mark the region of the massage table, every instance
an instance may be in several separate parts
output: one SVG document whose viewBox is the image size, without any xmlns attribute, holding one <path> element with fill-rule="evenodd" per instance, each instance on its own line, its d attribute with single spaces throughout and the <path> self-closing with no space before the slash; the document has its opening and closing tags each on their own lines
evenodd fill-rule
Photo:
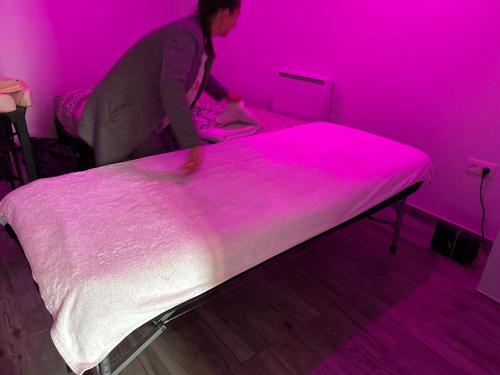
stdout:
<svg viewBox="0 0 500 375">
<path fill-rule="evenodd" d="M 79 138 L 78 132 L 79 122 L 88 99 L 93 89 L 79 89 L 55 98 L 55 125 L 57 134 L 60 141 L 65 144 L 78 148 L 82 147 L 82 142 Z M 214 119 L 224 109 L 225 103 L 218 103 L 204 92 L 192 110 L 193 119 L 198 131 L 203 138 L 204 133 L 210 134 L 206 129 L 206 125 Z M 262 133 L 279 130 L 290 127 L 300 125 L 306 123 L 306 121 L 252 107 L 248 108 L 257 119 L 259 124 L 258 133 Z M 216 140 L 208 138 L 205 143 L 216 143 L 224 139 Z M 256 131 L 250 131 L 247 135 L 253 135 Z M 210 127 L 215 130 L 214 126 Z"/>
<path fill-rule="evenodd" d="M 53 319 L 51 336 L 57 349 L 70 368 L 79 375 L 95 366 L 99 374 L 118 374 L 157 337 L 166 330 L 166 324 L 188 306 L 195 306 L 214 288 L 286 250 L 328 231 L 340 228 L 397 202 L 398 211 L 391 251 L 395 252 L 406 198 L 431 178 L 430 158 L 420 150 L 388 139 L 351 128 L 329 123 L 311 123 L 203 147 L 203 163 L 199 171 L 190 177 L 177 172 L 186 158 L 186 151 L 178 151 L 33 182 L 10 193 L 0 203 L 0 223 L 13 229 L 28 259 L 42 298 Z M 147 322 L 152 322 L 152 332 L 125 358 L 112 365 L 108 355 L 124 338 Z"/>
</svg>

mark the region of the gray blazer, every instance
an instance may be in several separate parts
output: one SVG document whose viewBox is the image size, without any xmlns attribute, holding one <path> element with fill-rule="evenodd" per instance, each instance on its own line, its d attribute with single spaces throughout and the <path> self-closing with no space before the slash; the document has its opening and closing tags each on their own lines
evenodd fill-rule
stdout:
<svg viewBox="0 0 500 375">
<path fill-rule="evenodd" d="M 79 136 L 93 148 L 96 164 L 100 166 L 123 161 L 157 129 L 165 115 L 171 120 L 170 129 L 179 148 L 191 148 L 200 143 L 186 97 L 199 72 L 202 55 L 205 49 L 205 41 L 197 16 L 191 16 L 171 23 L 146 35 L 127 51 L 92 93 L 84 109 L 79 128 Z M 205 76 L 195 103 L 203 90 L 220 101 L 227 96 L 227 91 L 209 74 L 215 57 L 210 53 L 205 68 Z"/>
</svg>

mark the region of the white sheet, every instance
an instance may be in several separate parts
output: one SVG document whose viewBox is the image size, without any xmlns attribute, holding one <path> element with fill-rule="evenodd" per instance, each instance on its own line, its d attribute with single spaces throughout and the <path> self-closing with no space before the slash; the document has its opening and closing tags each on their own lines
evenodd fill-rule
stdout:
<svg viewBox="0 0 500 375">
<path fill-rule="evenodd" d="M 196 126 L 197 126 L 198 134 L 202 140 L 211 143 L 215 143 L 256 134 L 261 130 L 258 120 L 244 104 L 243 102 L 235 103 L 221 103 L 209 102 L 205 99 L 200 102 L 193 112 Z"/>
<path fill-rule="evenodd" d="M 246 125 L 232 124 L 225 127 L 214 127 L 200 128 L 198 131 L 200 138 L 205 141 L 212 143 L 216 143 L 252 135 L 256 134 L 259 130 L 259 128 L 255 126 L 251 125 Z"/>
<path fill-rule="evenodd" d="M 206 291 L 249 268 L 359 214 L 417 182 L 429 180 L 431 167 L 429 157 L 421 151 L 393 141 L 345 127 L 324 123 L 316 123 L 244 138 L 205 147 L 202 169 L 191 178 L 181 178 L 176 171 L 186 157 L 184 151 L 161 155 L 50 179 L 40 180 L 12 192 L 0 202 L 0 222 L 12 224 L 22 245 L 47 308 L 54 318 L 51 334 L 57 348 L 70 367 L 79 374 L 97 364 L 123 339 L 134 330 L 162 312 Z"/>
</svg>

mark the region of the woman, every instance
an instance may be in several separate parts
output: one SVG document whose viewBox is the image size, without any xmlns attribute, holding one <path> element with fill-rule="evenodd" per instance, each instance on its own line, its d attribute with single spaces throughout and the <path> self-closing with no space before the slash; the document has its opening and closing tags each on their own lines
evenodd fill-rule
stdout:
<svg viewBox="0 0 500 375">
<path fill-rule="evenodd" d="M 236 26 L 240 11 L 241 0 L 199 0 L 197 14 L 174 22 L 147 35 L 134 45 L 117 63 L 92 93 L 82 115 L 79 131 L 80 137 L 93 148 L 95 160 L 98 166 L 175 150 L 176 148 L 189 149 L 188 158 L 182 169 L 187 173 L 192 173 L 199 167 L 201 160 L 200 142 L 195 128 L 190 109 L 197 101 L 203 90 L 218 100 L 239 101 L 238 95 L 231 95 L 215 80 L 210 71 L 214 58 L 212 38 L 217 36 L 224 37 Z"/>
</svg>

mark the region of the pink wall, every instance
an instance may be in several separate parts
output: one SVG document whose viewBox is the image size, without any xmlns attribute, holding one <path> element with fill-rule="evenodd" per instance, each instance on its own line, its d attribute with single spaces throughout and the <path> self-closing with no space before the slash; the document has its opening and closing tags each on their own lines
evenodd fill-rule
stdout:
<svg viewBox="0 0 500 375">
<path fill-rule="evenodd" d="M 412 204 L 476 231 L 480 230 L 479 178 L 465 173 L 466 159 L 470 156 L 500 164 L 500 30 L 499 26 L 500 3 L 494 0 L 456 1 L 382 1 L 320 0 L 316 2 L 275 0 L 244 0 L 239 27 L 230 37 L 217 43 L 218 57 L 214 71 L 232 90 L 242 93 L 250 103 L 270 108 L 273 81 L 279 68 L 285 67 L 331 75 L 336 85 L 331 120 L 389 137 L 420 148 L 430 154 L 435 164 L 435 181 L 410 200 Z M 500 174 L 486 186 L 486 202 L 488 209 L 487 235 L 494 239 L 500 227 Z"/>
<path fill-rule="evenodd" d="M 147 32 L 178 16 L 183 10 L 182 1 L 146 0 L 132 0 L 128 1 L 112 0 L 90 0 L 79 2 L 56 0 L 0 0 L 0 76 L 19 77 L 27 81 L 32 86 L 35 100 L 34 105 L 28 112 L 29 129 L 32 135 L 46 135 L 52 132 L 53 107 L 52 102 L 54 96 L 71 90 L 88 87 L 96 83 L 131 44 Z"/>
</svg>

